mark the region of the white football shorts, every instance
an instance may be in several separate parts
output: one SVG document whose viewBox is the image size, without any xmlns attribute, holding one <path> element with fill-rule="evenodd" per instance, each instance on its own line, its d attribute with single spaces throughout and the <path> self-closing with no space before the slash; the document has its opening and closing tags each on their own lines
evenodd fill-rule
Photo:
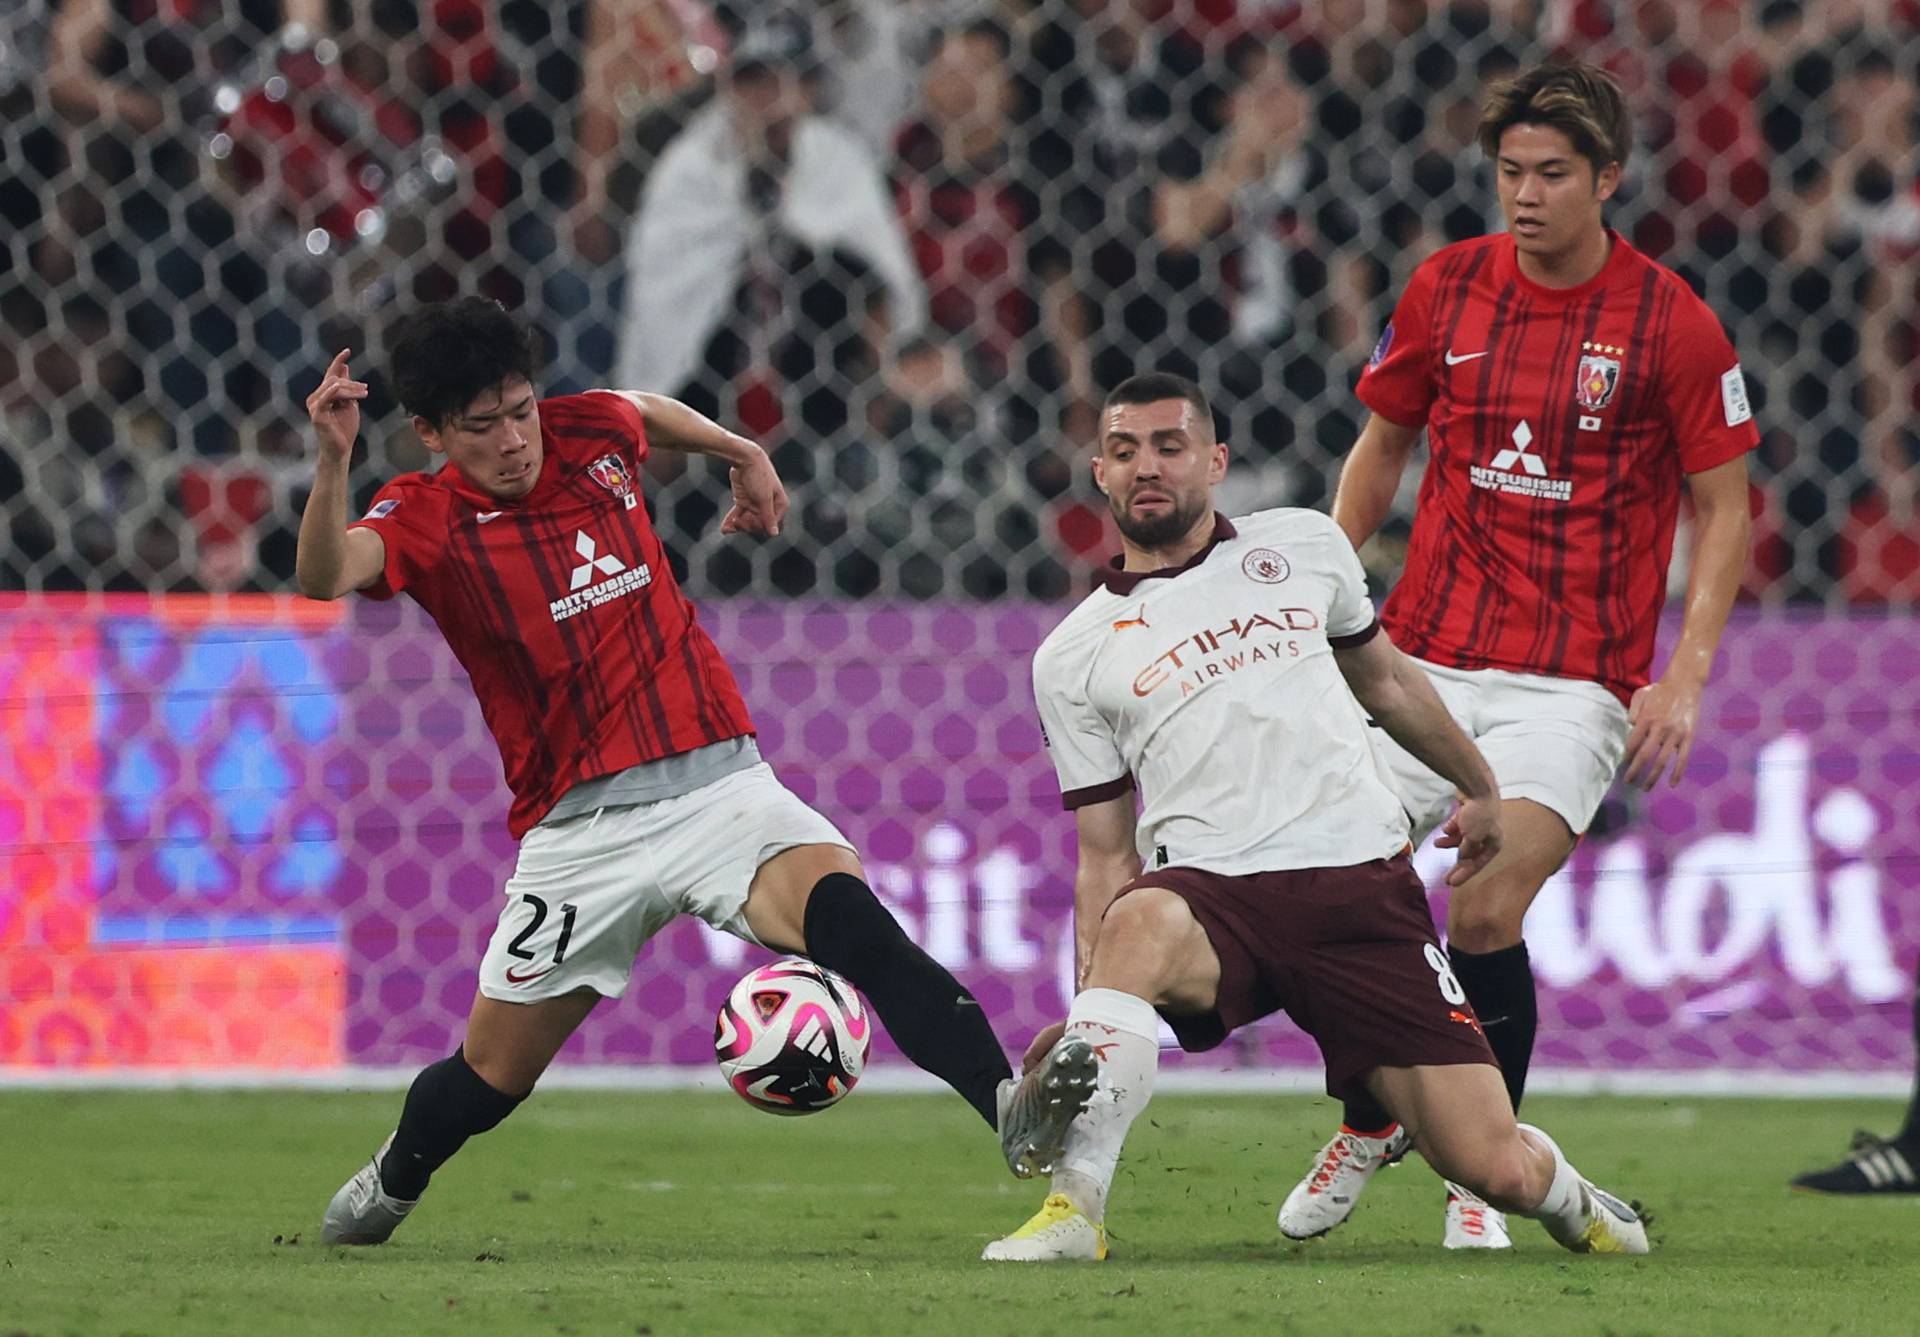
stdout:
<svg viewBox="0 0 1920 1337">
<path fill-rule="evenodd" d="M 624 994 L 639 950 L 673 918 L 684 913 L 755 944 L 744 911 L 751 879 L 762 864 L 788 849 L 815 843 L 853 848 L 835 826 L 783 786 L 763 762 L 682 795 L 650 803 L 602 809 L 532 829 L 522 842 L 515 870 L 505 887 L 506 901 L 480 967 L 480 991 L 491 999 L 528 1003 L 587 988 L 611 999 Z"/>
<path fill-rule="evenodd" d="M 1591 681 L 1490 669 L 1463 670 L 1415 659 L 1452 715 L 1485 755 L 1493 770 L 1503 798 L 1534 800 L 1561 816 L 1575 835 L 1584 834 L 1612 782 L 1624 755 L 1629 728 L 1627 710 L 1610 691 Z M 1412 818 L 1416 847 L 1451 815 L 1457 801 L 1455 787 L 1427 768 L 1378 727 L 1369 729 L 1380 766 Z"/>
</svg>

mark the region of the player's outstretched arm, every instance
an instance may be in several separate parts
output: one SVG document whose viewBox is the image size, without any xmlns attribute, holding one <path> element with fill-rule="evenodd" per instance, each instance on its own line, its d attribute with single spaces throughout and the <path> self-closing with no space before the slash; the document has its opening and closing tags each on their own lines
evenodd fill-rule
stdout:
<svg viewBox="0 0 1920 1337">
<path fill-rule="evenodd" d="M 716 457 L 728 463 L 733 505 L 721 523 L 722 533 L 778 534 L 788 507 L 788 496 L 767 454 L 757 443 L 728 430 L 680 401 L 656 394 L 627 391 L 627 397 L 640 409 L 651 446 Z"/>
<path fill-rule="evenodd" d="M 369 528 L 348 529 L 348 476 L 352 449 L 360 430 L 360 401 L 367 396 L 368 386 L 351 378 L 348 368 L 349 350 L 342 350 L 330 364 L 319 387 L 307 399 L 307 409 L 315 427 L 317 450 L 314 479 L 302 519 L 297 545 L 296 580 L 302 593 L 313 599 L 331 600 L 374 583 L 385 569 L 385 541 Z"/>
<path fill-rule="evenodd" d="M 1383 632 L 1357 647 L 1334 650 L 1335 659 L 1356 699 L 1393 739 L 1457 789 L 1462 802 L 1437 843 L 1459 849 L 1458 861 L 1447 879 L 1450 885 L 1462 884 L 1492 860 L 1501 843 L 1498 818 L 1499 796 L 1495 778 L 1483 755 L 1450 714 L 1423 672 L 1396 648 Z"/>
<path fill-rule="evenodd" d="M 1751 547 L 1750 493 L 1746 455 L 1687 476 L 1696 514 L 1694 548 L 1681 635 L 1660 679 L 1636 691 L 1629 706 L 1631 728 L 1621 773 L 1627 782 L 1651 790 L 1671 762 L 1671 784 L 1678 785 L 1685 772 L 1704 690 L 1729 613 L 1746 569 Z"/>
<path fill-rule="evenodd" d="M 1386 518 L 1408 462 L 1423 429 L 1419 426 L 1405 426 L 1375 413 L 1370 415 L 1342 468 L 1331 515 L 1357 550 L 1375 533 Z"/>
</svg>

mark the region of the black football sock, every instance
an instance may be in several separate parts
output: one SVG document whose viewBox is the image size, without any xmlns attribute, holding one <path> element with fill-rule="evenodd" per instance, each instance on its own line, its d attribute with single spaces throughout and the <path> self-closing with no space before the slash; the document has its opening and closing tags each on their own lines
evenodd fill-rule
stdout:
<svg viewBox="0 0 1920 1337">
<path fill-rule="evenodd" d="M 470 1137 L 498 1126 L 524 1099 L 495 1090 L 467 1064 L 462 1048 L 450 1056 L 421 1070 L 409 1089 L 397 1131 L 381 1162 L 381 1187 L 387 1194 L 402 1201 L 419 1199 L 434 1171 L 451 1158 Z"/>
<path fill-rule="evenodd" d="M 1916 965 L 1916 988 L 1914 1004 L 1914 1032 L 1916 1056 L 1915 1087 L 1903 1125 L 1895 1139 L 1911 1150 L 1920 1151 L 1920 964 Z"/>
<path fill-rule="evenodd" d="M 1536 987 L 1525 942 L 1487 953 L 1471 953 L 1454 946 L 1448 953 L 1453 972 L 1465 992 L 1500 1068 L 1515 1111 L 1520 1107 L 1535 1040 L 1538 1019 Z"/>
<path fill-rule="evenodd" d="M 992 1125 L 997 1125 L 996 1090 L 1012 1072 L 999 1042 L 976 1000 L 949 972 L 912 941 L 862 880 L 839 872 L 820 879 L 811 892 L 803 921 L 808 957 L 843 976 L 864 994 L 897 1046 L 912 1062 L 950 1084 Z"/>
<path fill-rule="evenodd" d="M 1396 1120 L 1388 1111 L 1369 1095 L 1363 1095 L 1346 1100 L 1343 1110 L 1343 1129 L 1349 1132 L 1376 1137 L 1396 1124 Z"/>
</svg>

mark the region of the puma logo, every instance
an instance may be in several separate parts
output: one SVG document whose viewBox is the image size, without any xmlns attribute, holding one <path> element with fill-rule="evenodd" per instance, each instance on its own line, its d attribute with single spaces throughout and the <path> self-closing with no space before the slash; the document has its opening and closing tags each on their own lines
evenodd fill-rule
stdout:
<svg viewBox="0 0 1920 1337">
<path fill-rule="evenodd" d="M 1117 631 L 1137 626 L 1150 629 L 1149 624 L 1144 616 L 1145 606 L 1143 601 L 1138 617 L 1115 620 L 1112 624 L 1113 630 Z"/>
</svg>

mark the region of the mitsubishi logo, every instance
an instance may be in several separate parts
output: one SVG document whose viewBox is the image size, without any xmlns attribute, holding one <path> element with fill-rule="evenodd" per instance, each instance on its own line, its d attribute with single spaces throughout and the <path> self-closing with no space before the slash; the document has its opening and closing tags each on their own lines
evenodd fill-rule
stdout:
<svg viewBox="0 0 1920 1337">
<path fill-rule="evenodd" d="M 570 590 L 577 591 L 592 583 L 599 576 L 614 576 L 625 570 L 624 564 L 611 553 L 597 556 L 597 546 L 594 540 L 582 531 L 576 531 L 575 551 L 583 561 L 571 571 Z"/>
<path fill-rule="evenodd" d="M 1537 456 L 1529 453 L 1528 448 L 1534 438 L 1529 424 L 1523 418 L 1511 433 L 1514 448 L 1498 452 L 1492 462 L 1492 469 L 1509 472 L 1518 464 L 1528 474 L 1534 477 L 1545 477 L 1547 472 L 1544 462 Z"/>
<path fill-rule="evenodd" d="M 1469 478 L 1472 486 L 1503 494 L 1564 503 L 1572 499 L 1573 479 L 1549 477 L 1545 461 L 1530 450 L 1535 436 L 1529 423 L 1522 419 L 1511 432 L 1512 447 L 1498 451 L 1489 466 L 1469 465 Z"/>
</svg>

